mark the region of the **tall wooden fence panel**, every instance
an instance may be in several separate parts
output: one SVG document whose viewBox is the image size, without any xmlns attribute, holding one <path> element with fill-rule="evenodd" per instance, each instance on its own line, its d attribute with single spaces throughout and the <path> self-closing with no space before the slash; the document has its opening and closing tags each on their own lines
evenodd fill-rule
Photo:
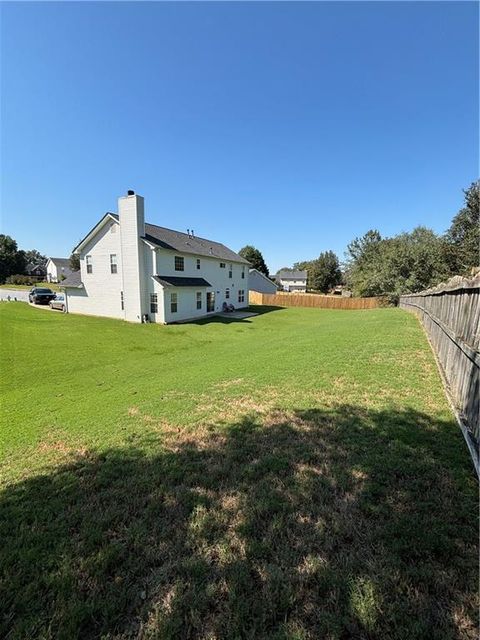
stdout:
<svg viewBox="0 0 480 640">
<path fill-rule="evenodd" d="M 478 446 L 480 438 L 480 358 L 479 347 L 480 337 L 479 333 L 480 303 L 480 274 L 474 278 L 467 280 L 457 277 L 434 289 L 415 294 L 401 296 L 399 306 L 417 314 L 425 328 L 444 374 L 452 400 L 456 406 L 461 419 L 473 441 L 477 454 L 478 464 Z"/>
<path fill-rule="evenodd" d="M 372 309 L 381 306 L 379 298 L 350 298 L 338 296 L 324 296 L 316 294 L 301 293 L 297 294 L 292 293 L 280 292 L 276 294 L 266 294 L 250 291 L 249 298 L 249 303 L 272 306 L 295 307 L 310 307 L 330 309 Z"/>
</svg>

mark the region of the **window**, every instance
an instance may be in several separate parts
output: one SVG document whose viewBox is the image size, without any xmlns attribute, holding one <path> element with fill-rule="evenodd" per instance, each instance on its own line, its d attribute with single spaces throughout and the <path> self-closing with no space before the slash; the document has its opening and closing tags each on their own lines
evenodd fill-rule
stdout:
<svg viewBox="0 0 480 640">
<path fill-rule="evenodd" d="M 150 296 L 150 312 L 153 313 L 157 313 L 158 309 L 158 303 L 157 294 L 155 293 L 151 293 Z"/>
<path fill-rule="evenodd" d="M 177 312 L 178 304 L 178 300 L 177 293 L 171 293 L 171 297 L 170 295 L 171 301 L 171 311 L 172 313 L 176 313 Z"/>
<path fill-rule="evenodd" d="M 233 268 L 231 263 L 229 266 L 229 277 L 231 280 L 233 273 Z"/>
<path fill-rule="evenodd" d="M 246 267 L 242 266 L 241 278 L 244 279 L 245 277 L 245 268 Z"/>
<path fill-rule="evenodd" d="M 220 268 L 225 268 L 226 266 L 226 264 L 221 262 L 220 265 L 219 263 Z"/>
<path fill-rule="evenodd" d="M 124 295 L 122 290 L 120 293 L 120 298 L 121 310 L 124 310 Z"/>
<path fill-rule="evenodd" d="M 243 290 L 238 290 L 238 302 L 244 302 L 245 300 L 245 291 Z"/>
<path fill-rule="evenodd" d="M 86 258 L 86 265 L 87 273 L 90 274 L 93 272 L 93 268 L 92 259 L 91 255 L 87 255 Z"/>
<path fill-rule="evenodd" d="M 201 263 L 200 259 L 197 259 L 196 262 L 196 267 L 198 271 L 201 267 Z"/>
<path fill-rule="evenodd" d="M 227 288 L 225 294 L 225 298 L 228 299 L 230 298 L 230 290 L 231 289 Z"/>
<path fill-rule="evenodd" d="M 200 310 L 202 307 L 202 294 L 201 292 L 197 292 L 196 295 L 196 306 L 197 310 Z"/>
<path fill-rule="evenodd" d="M 179 256 L 175 256 L 174 263 L 175 261 L 175 271 L 184 271 L 184 257 Z"/>
<path fill-rule="evenodd" d="M 117 273 L 117 258 L 116 254 L 110 254 L 110 267 L 112 275 Z"/>
</svg>

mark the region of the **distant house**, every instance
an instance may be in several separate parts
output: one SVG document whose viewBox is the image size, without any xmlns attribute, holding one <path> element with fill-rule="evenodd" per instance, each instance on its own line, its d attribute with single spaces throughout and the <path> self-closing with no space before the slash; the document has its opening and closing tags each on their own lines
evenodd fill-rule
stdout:
<svg viewBox="0 0 480 640">
<path fill-rule="evenodd" d="M 251 268 L 249 271 L 249 289 L 260 293 L 271 294 L 275 294 L 277 291 L 277 287 L 276 283 L 271 280 L 266 276 L 255 268 Z"/>
<path fill-rule="evenodd" d="M 46 268 L 44 265 L 40 264 L 28 263 L 25 269 L 27 275 L 32 276 L 39 278 L 41 278 L 45 277 L 46 273 Z"/>
<path fill-rule="evenodd" d="M 306 292 L 307 284 L 307 271 L 291 270 L 293 271 L 285 270 L 281 270 L 276 274 L 275 278 L 284 291 L 293 292 Z"/>
<path fill-rule="evenodd" d="M 129 191 L 118 200 L 118 213 L 107 212 L 73 251 L 79 255 L 80 271 L 74 272 L 59 285 L 65 290 L 67 308 L 69 312 L 118 318 L 133 322 L 149 321 L 163 324 L 215 315 L 227 307 L 244 308 L 249 305 L 249 262 L 221 243 L 196 236 L 192 229 L 184 233 L 145 222 L 143 197 Z"/>
<path fill-rule="evenodd" d="M 68 277 L 72 272 L 70 267 L 70 263 L 69 258 L 57 258 L 49 257 L 46 266 L 46 273 L 48 282 L 56 283 L 60 282 Z"/>
</svg>

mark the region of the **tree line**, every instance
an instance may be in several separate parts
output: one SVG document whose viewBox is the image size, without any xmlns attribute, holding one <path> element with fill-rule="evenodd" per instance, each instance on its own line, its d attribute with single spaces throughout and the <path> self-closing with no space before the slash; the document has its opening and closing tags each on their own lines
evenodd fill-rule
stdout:
<svg viewBox="0 0 480 640">
<path fill-rule="evenodd" d="M 299 261 L 282 270 L 307 270 L 307 289 L 328 293 L 338 284 L 343 284 L 357 296 L 388 296 L 394 299 L 405 293 L 413 293 L 436 285 L 455 275 L 470 275 L 480 264 L 480 182 L 476 181 L 464 191 L 464 204 L 454 217 L 448 230 L 443 234 L 438 234 L 426 227 L 419 226 L 409 232 L 404 232 L 391 237 L 382 237 L 378 230 L 372 229 L 348 244 L 345 259 L 342 264 L 334 251 L 323 251 L 316 259 Z M 258 270 L 268 276 L 268 269 L 260 250 L 248 245 L 239 252 Z"/>
</svg>

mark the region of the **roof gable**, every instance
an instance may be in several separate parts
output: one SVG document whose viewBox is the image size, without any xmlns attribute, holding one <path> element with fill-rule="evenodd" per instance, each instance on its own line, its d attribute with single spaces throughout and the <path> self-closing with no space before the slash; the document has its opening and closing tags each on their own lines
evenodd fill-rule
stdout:
<svg viewBox="0 0 480 640">
<path fill-rule="evenodd" d="M 107 212 L 98 222 L 86 235 L 77 245 L 73 248 L 72 253 L 76 253 L 89 241 L 93 238 L 96 234 L 106 223 L 109 219 L 119 223 L 119 218 L 118 214 Z"/>
</svg>

